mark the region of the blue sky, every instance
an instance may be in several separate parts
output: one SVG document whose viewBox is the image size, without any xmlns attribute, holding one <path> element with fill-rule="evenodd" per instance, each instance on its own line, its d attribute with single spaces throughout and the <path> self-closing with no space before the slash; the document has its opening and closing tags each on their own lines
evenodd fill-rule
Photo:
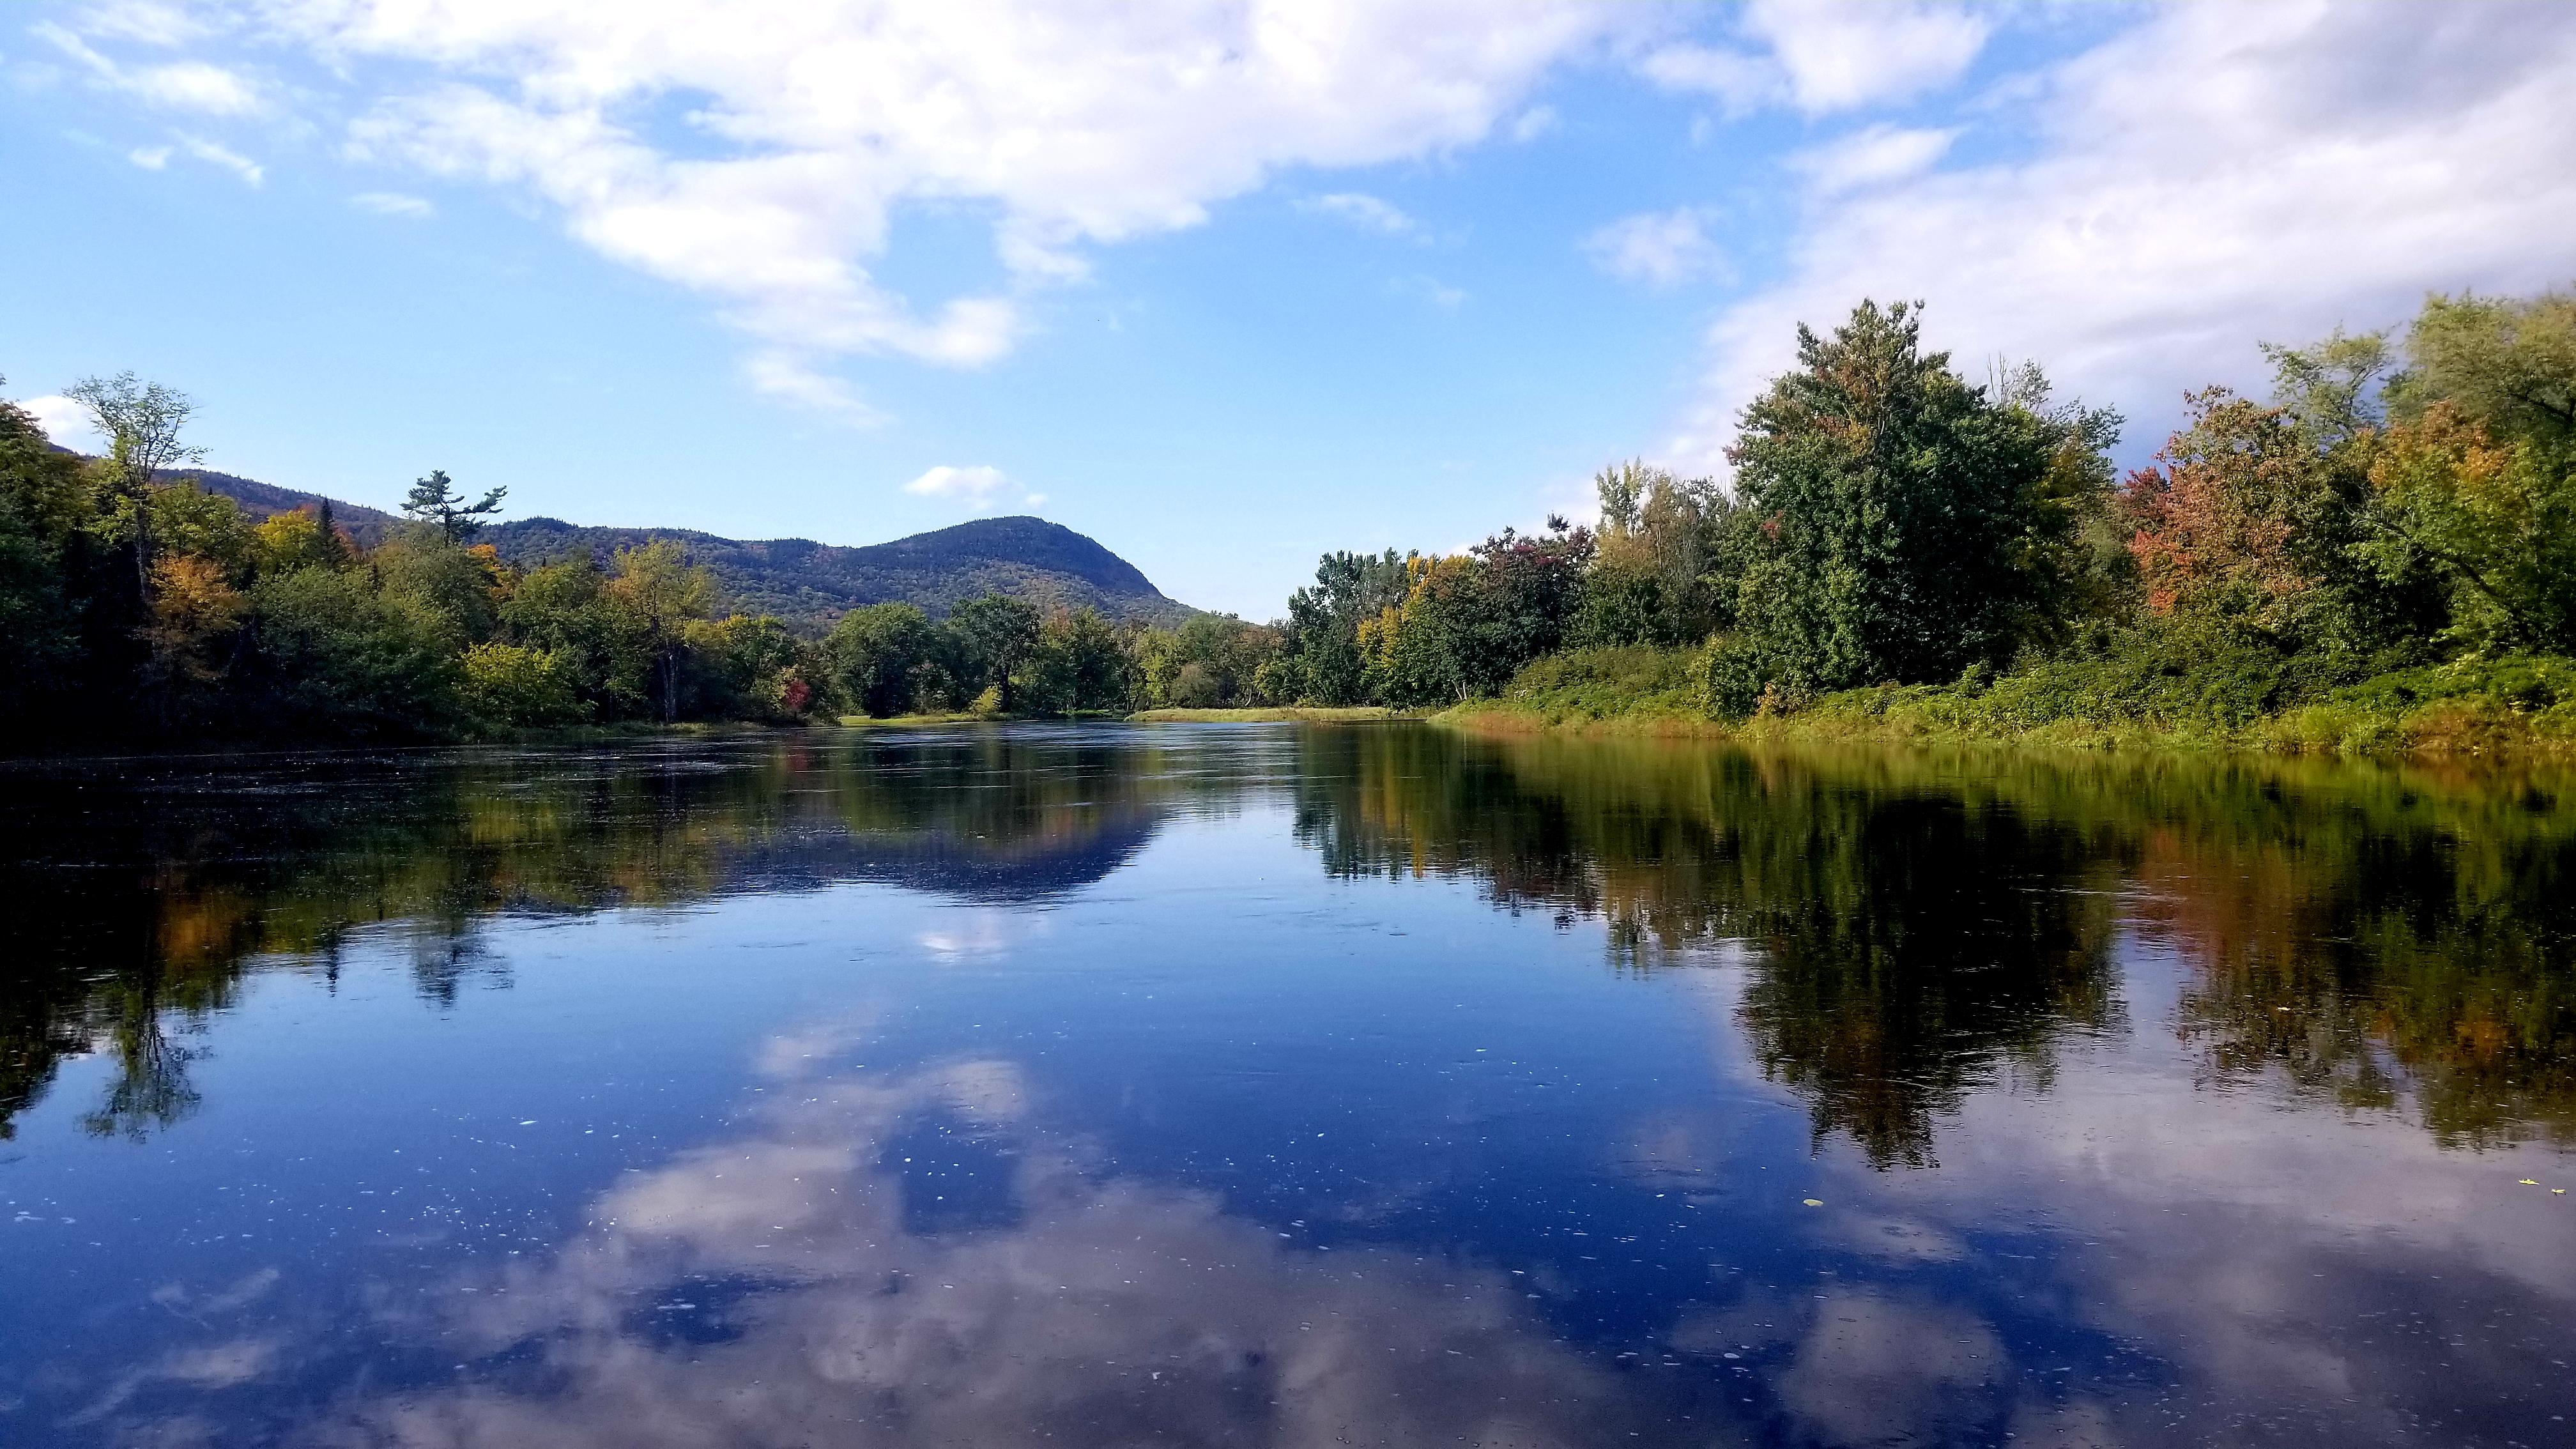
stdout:
<svg viewBox="0 0 2576 1449">
<path fill-rule="evenodd" d="M 2066 390 L 2126 412 L 2132 460 L 2151 452 L 2190 385 L 2261 382 L 2255 343 L 2400 320 L 2427 289 L 2531 290 L 2576 278 L 2576 6 L 2196 6 L 1498 6 L 1451 1 L 1023 7 L 690 0 L 258 0 L 258 4 L 31 3 L 0 9 L 0 151 L 14 203 L 0 210 L 0 375 L 73 443 L 63 386 L 127 367 L 194 395 L 209 466 L 385 507 L 434 466 L 473 489 L 506 484 L 513 514 L 871 543 L 985 513 L 1034 511 L 1102 539 L 1184 601 L 1268 618 L 1329 547 L 1454 548 L 1497 527 L 1587 510 L 1590 471 L 1625 455 L 1719 476 L 1735 409 L 1788 355 L 1798 320 L 1827 324 L 1863 295 L 1927 299 L 1933 337 L 1979 376 L 1992 356 L 2041 360 Z"/>
</svg>

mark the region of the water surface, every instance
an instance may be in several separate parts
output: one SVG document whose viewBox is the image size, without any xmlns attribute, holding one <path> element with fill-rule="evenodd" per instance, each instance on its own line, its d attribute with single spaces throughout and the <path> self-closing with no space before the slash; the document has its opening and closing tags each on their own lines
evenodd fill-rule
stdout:
<svg viewBox="0 0 2576 1449">
<path fill-rule="evenodd" d="M 690 744 L 12 765 L 0 777 L 0 1443 L 77 1445 L 2570 1444 L 2575 1397 L 2576 804 L 2556 778 L 2206 759 L 1741 750 L 1717 745 L 1480 740 L 1419 726 L 1097 726 L 781 735 Z"/>
</svg>

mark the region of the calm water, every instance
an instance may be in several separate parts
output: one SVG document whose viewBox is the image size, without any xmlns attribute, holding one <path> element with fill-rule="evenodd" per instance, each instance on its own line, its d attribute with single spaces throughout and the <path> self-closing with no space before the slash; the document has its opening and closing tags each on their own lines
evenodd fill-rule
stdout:
<svg viewBox="0 0 2576 1449">
<path fill-rule="evenodd" d="M 1717 746 L 1476 741 L 1422 727 L 1104 726 L 776 737 L 691 745 L 7 767 L 0 778 L 0 1440 L 11 1444 L 436 1445 L 2576 1444 L 2576 959 L 2576 798 L 2552 782 L 2258 763 L 1741 752 Z"/>
</svg>

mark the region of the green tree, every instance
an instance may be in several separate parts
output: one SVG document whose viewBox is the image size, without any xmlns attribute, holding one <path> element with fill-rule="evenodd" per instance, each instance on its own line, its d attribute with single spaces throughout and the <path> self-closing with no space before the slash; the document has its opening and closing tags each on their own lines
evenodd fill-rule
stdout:
<svg viewBox="0 0 2576 1449">
<path fill-rule="evenodd" d="M 1067 685 L 1067 709 L 1071 711 L 1125 711 L 1132 702 L 1133 689 L 1128 653 L 1118 631 L 1095 611 L 1087 607 L 1060 614 L 1048 623 L 1046 642 L 1051 653 L 1061 661 Z"/>
<path fill-rule="evenodd" d="M 936 646 L 932 625 L 922 610 L 908 603 L 886 603 L 851 610 L 838 620 L 823 645 L 831 678 L 841 697 L 859 712 L 880 717 L 904 713 L 919 707 L 923 667 L 934 659 Z"/>
<path fill-rule="evenodd" d="M 643 628 L 608 596 L 606 575 L 592 555 L 579 553 L 531 570 L 518 578 L 497 607 L 501 630 L 509 642 L 551 653 L 568 669 L 577 691 L 599 717 L 625 717 L 650 709 L 653 657 Z"/>
<path fill-rule="evenodd" d="M 465 711 L 486 729 L 572 724 L 588 717 L 589 708 L 579 695 L 577 674 L 568 661 L 550 651 L 490 641 L 467 648 L 460 660 L 459 693 Z"/>
<path fill-rule="evenodd" d="M 1593 559 L 1569 631 L 1570 642 L 1585 646 L 1646 644 L 1667 646 L 1698 642 L 1722 622 L 1726 613 L 1710 572 L 1731 503 L 1707 480 L 1678 481 L 1667 471 L 1632 460 L 1601 470 L 1594 479 L 1602 516 Z"/>
<path fill-rule="evenodd" d="M 258 645 L 281 716 L 276 723 L 291 730 L 357 737 L 447 734 L 457 711 L 460 666 L 448 624 L 411 596 L 377 591 L 365 571 L 304 568 L 260 578 L 251 593 L 259 620 Z"/>
<path fill-rule="evenodd" d="M 2080 554 L 2079 501 L 2053 495 L 2069 477 L 2099 476 L 2099 468 L 2067 469 L 2062 454 L 2099 454 L 2116 435 L 2116 416 L 2077 408 L 2045 410 L 2045 383 L 2027 369 L 2000 398 L 1967 383 L 1921 344 L 1919 306 L 1865 302 L 1828 339 L 1799 328 L 1797 369 L 1778 378 L 1746 411 L 1732 456 L 1739 499 L 1728 537 L 1739 677 L 1803 689 L 1835 689 L 1879 680 L 1947 680 L 1972 663 L 2003 664 L 2060 616 Z"/>
<path fill-rule="evenodd" d="M 500 597 L 506 570 L 490 547 L 464 547 L 436 528 L 409 528 L 371 554 L 370 562 L 386 593 L 404 595 L 445 624 L 445 631 L 457 653 L 493 638 L 499 626 Z"/>
<path fill-rule="evenodd" d="M 1359 625 L 1401 602 L 1411 584 L 1406 561 L 1390 549 L 1377 556 L 1339 551 L 1320 558 L 1313 585 L 1297 590 L 1290 598 L 1280 653 L 1262 692 L 1283 702 L 1306 701 L 1327 706 L 1361 704 L 1369 695 L 1359 643 Z"/>
<path fill-rule="evenodd" d="M 162 471 L 200 460 L 204 450 L 182 443 L 181 438 L 194 407 L 190 398 L 159 383 L 141 383 L 130 370 L 109 378 L 87 377 L 66 389 L 65 395 L 83 407 L 94 430 L 109 439 L 107 478 L 112 504 L 102 525 L 131 551 L 135 598 L 141 607 L 150 598 L 150 569 L 154 548 L 147 500 Z"/>
<path fill-rule="evenodd" d="M 1448 704 L 1497 693 L 1522 665 L 1565 644 L 1581 598 L 1583 580 L 1595 547 L 1591 533 L 1552 518 L 1548 534 L 1523 536 L 1508 528 L 1463 555 L 1411 563 L 1412 584 L 1402 602 L 1361 625 L 1360 642 L 1371 696 L 1395 705 Z"/>
<path fill-rule="evenodd" d="M 2498 445 L 2531 444 L 2547 465 L 2564 469 L 2576 447 L 2576 293 L 2556 289 L 2529 300 L 2434 295 L 2407 331 L 2407 368 L 2390 379 L 2387 390 L 2390 417 L 2400 423 L 2416 421 L 2437 404 L 2448 402 L 2464 420 L 2482 427 Z"/>
<path fill-rule="evenodd" d="M 1008 714 L 1014 707 L 1012 676 L 1039 643 L 1042 619 L 1034 605 L 998 592 L 988 592 L 957 605 L 945 623 L 960 641 L 965 663 L 977 687 L 998 687 L 1001 711 Z"/>
<path fill-rule="evenodd" d="M 658 538 L 640 548 L 621 549 L 616 555 L 614 576 L 606 585 L 603 593 L 634 631 L 649 662 L 650 692 L 665 722 L 678 718 L 687 624 L 711 616 L 719 593 L 712 571 L 703 565 L 690 565 L 678 542 Z"/>
<path fill-rule="evenodd" d="M 499 513 L 507 489 L 502 487 L 490 488 L 480 501 L 468 506 L 443 470 L 433 470 L 429 475 L 415 481 L 400 511 L 425 525 L 435 526 L 449 543 L 462 543 L 481 527 L 481 517 Z"/>
<path fill-rule="evenodd" d="M 84 527 L 93 516 L 93 497 L 78 459 L 52 448 L 34 417 L 12 403 L 0 401 L 0 722 L 0 736 L 33 734 L 39 702 L 68 693 L 82 663 Z"/>
<path fill-rule="evenodd" d="M 811 696 L 800 690 L 806 650 L 782 621 L 770 616 L 736 615 L 721 620 L 692 622 L 684 627 L 689 659 L 686 712 L 697 717 L 782 720 L 802 713 Z"/>
</svg>

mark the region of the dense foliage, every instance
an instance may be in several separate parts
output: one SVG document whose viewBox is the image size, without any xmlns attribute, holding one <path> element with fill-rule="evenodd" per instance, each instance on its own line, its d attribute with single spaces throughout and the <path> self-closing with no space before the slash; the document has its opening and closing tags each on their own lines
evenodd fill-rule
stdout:
<svg viewBox="0 0 2576 1449">
<path fill-rule="evenodd" d="M 359 546 L 321 510 L 284 512 L 254 524 L 229 500 L 184 481 L 157 481 L 187 410 L 184 398 L 122 378 L 90 385 L 82 395 L 116 446 L 106 459 L 86 460 L 50 447 L 24 410 L 0 403 L 0 682 L 10 743 L 113 739 L 452 738 L 520 727 L 631 719 L 796 719 L 821 701 L 820 655 L 769 618 L 718 617 L 713 579 L 668 542 L 620 552 L 607 566 L 582 556 L 520 572 L 471 540 L 479 517 L 497 508 L 498 492 L 467 505 L 440 473 L 421 481 L 408 508 L 419 521 L 371 549 Z"/>
<path fill-rule="evenodd" d="M 1920 343 L 1919 306 L 1863 304 L 1828 337 L 1800 328 L 1797 362 L 1743 412 L 1730 490 L 1629 462 L 1601 472 L 1599 528 L 1500 535 L 1456 557 L 1329 555 L 1291 604 L 1268 694 L 1322 704 L 1438 705 L 1511 693 L 1600 695 L 1625 678 L 1656 708 L 1677 691 L 1653 651 L 1691 650 L 1690 710 L 1723 718 L 1791 712 L 1834 692 L 1936 685 L 1954 710 L 2017 729 L 2082 717 L 2223 729 L 2344 698 L 2370 681 L 2429 697 L 2471 679 L 2565 676 L 2546 660 L 2576 649 L 2576 295 L 2530 298 L 2432 297 L 2405 334 L 2335 335 L 2306 348 L 2269 348 L 2277 383 L 2269 403 L 2212 387 L 2189 397 L 2190 416 L 2147 467 L 2120 481 L 2108 458 L 2121 420 L 2111 411 L 2053 402 L 2043 372 L 2028 365 L 1973 385 Z"/>
<path fill-rule="evenodd" d="M 327 502 L 252 519 L 230 498 L 203 488 L 182 434 L 191 409 L 184 395 L 124 375 L 74 389 L 113 448 L 101 459 L 55 449 L 25 410 L 0 402 L 0 745 L 486 737 L 523 729 L 637 721 L 737 720 L 788 723 L 847 712 L 1125 713 L 1140 706 L 1230 706 L 1265 699 L 1254 680 L 1277 651 L 1278 632 L 1223 616 L 1195 615 L 1176 628 L 1111 623 L 1089 607 L 1048 609 L 997 590 L 962 599 L 940 620 L 901 602 L 846 611 L 825 635 L 767 614 L 727 612 L 716 572 L 678 539 L 659 538 L 515 565 L 481 536 L 504 496 L 497 488 L 471 501 L 443 471 L 421 478 L 403 507 L 409 521 L 366 529 L 370 543 L 336 524 Z M 1098 554 L 1092 572 L 1128 567 L 1078 535 L 1023 519 Z M 934 569 L 954 550 L 935 536 L 904 559 Z"/>
<path fill-rule="evenodd" d="M 1599 524 L 1502 532 L 1457 556 L 1329 554 L 1275 625 L 1201 613 L 1176 626 L 1110 618 L 1035 588 L 845 610 L 830 622 L 725 613 L 707 562 L 672 538 L 514 562 L 478 537 L 501 492 L 469 502 L 442 472 L 420 480 L 404 512 L 362 543 L 320 507 L 251 518 L 192 479 L 185 397 L 126 375 L 73 388 L 112 447 L 96 460 L 52 449 L 24 411 L 0 403 L 0 700 L 10 741 L 292 736 L 440 738 L 587 722 L 970 712 L 1056 715 L 1283 704 L 1443 707 L 1535 688 L 1605 697 L 1631 687 L 1704 718 L 1791 713 L 1831 695 L 1845 712 L 1902 706 L 1985 727 L 2025 730 L 2076 720 L 2229 731 L 2295 717 L 2292 733 L 2354 734 L 2375 704 L 2507 689 L 2496 708 L 2575 716 L 2576 506 L 2576 296 L 2431 298 L 2408 330 L 2271 349 L 2277 381 L 2269 403 L 2207 388 L 2149 466 L 2120 481 L 2109 462 L 2118 416 L 2056 401 L 2034 365 L 1972 384 L 1921 342 L 1919 306 L 1864 303 L 1827 336 L 1800 328 L 1797 363 L 1744 410 L 1729 489 L 1629 462 L 1598 474 Z"/>
</svg>

